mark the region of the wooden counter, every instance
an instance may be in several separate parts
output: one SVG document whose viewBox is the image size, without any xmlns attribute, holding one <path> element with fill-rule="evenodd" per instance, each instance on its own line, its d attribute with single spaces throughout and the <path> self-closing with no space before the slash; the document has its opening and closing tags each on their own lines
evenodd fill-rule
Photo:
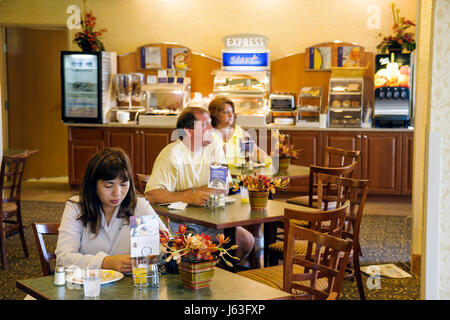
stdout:
<svg viewBox="0 0 450 320">
<path fill-rule="evenodd" d="M 297 148 L 303 148 L 300 159 L 291 161 L 294 164 L 308 166 L 312 164 L 323 165 L 323 146 L 332 146 L 361 151 L 360 163 L 355 172 L 354 177 L 370 179 L 369 194 L 394 195 L 410 195 L 412 190 L 412 169 L 413 129 L 355 128 L 310 128 L 269 124 L 264 127 L 254 127 L 246 128 L 256 139 L 258 145 L 262 147 L 266 146 L 270 153 L 270 130 L 277 129 L 290 135 L 291 142 Z M 69 184 L 74 185 L 80 185 L 89 159 L 93 154 L 105 147 L 119 146 L 126 151 L 130 157 L 135 172 L 139 173 L 150 174 L 155 160 L 161 150 L 177 136 L 172 137 L 173 128 L 164 126 L 110 123 L 108 124 L 67 124 L 69 132 Z M 301 192 L 307 192 L 306 181 L 296 181 L 289 187 L 288 191 Z"/>
</svg>

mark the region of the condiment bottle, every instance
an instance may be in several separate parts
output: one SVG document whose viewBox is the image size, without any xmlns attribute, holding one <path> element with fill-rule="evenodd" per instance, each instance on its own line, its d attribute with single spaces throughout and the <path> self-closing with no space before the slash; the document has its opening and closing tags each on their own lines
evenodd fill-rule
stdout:
<svg viewBox="0 0 450 320">
<path fill-rule="evenodd" d="M 54 285 L 60 286 L 65 285 L 65 269 L 63 265 L 58 264 L 55 268 L 54 279 Z"/>
<path fill-rule="evenodd" d="M 218 205 L 216 205 L 220 208 L 224 208 L 225 206 L 225 198 L 224 194 L 220 194 L 218 200 Z"/>
</svg>

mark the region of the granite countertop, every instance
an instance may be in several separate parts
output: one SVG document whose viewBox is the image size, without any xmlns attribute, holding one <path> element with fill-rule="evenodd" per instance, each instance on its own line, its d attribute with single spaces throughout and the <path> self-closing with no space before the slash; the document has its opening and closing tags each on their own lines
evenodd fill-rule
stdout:
<svg viewBox="0 0 450 320">
<path fill-rule="evenodd" d="M 375 131 L 373 132 L 379 131 L 383 132 L 384 131 L 410 132 L 414 131 L 414 127 L 404 128 L 377 128 L 343 127 L 329 127 L 325 128 L 311 127 L 301 127 L 294 125 L 277 125 L 272 123 L 265 126 L 250 126 L 240 125 L 245 129 L 275 129 L 287 131 Z M 171 129 L 175 129 L 175 126 L 171 126 L 163 124 L 137 124 L 132 121 L 126 123 L 113 122 L 101 124 L 97 123 L 64 123 L 64 125 L 74 127 L 106 127 L 117 128 L 121 127 L 126 128 L 152 128 Z"/>
</svg>

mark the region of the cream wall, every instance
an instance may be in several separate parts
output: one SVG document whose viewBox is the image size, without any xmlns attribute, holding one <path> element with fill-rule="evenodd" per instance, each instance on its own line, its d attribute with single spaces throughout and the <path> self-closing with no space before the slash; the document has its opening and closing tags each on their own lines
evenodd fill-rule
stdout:
<svg viewBox="0 0 450 320">
<path fill-rule="evenodd" d="M 430 59 L 432 50 L 433 20 L 433 4 L 434 0 L 418 0 L 418 24 L 417 35 L 418 43 L 416 53 L 417 57 L 416 72 L 416 88 L 418 88 L 415 92 L 415 121 L 414 125 L 413 176 L 412 207 L 413 211 L 412 242 L 412 269 L 416 274 L 420 274 L 421 265 L 420 260 L 422 252 L 424 213 L 425 202 L 424 202 L 426 170 L 426 154 L 424 151 L 426 147 L 427 131 L 429 127 L 430 98 L 431 90 L 431 67 Z"/>
<path fill-rule="evenodd" d="M 432 76 L 431 97 L 430 122 L 430 131 L 435 132 L 440 132 L 441 136 L 441 160 L 440 191 L 439 226 L 435 226 L 439 229 L 439 248 L 438 252 L 439 258 L 438 264 L 439 270 L 439 276 L 438 299 L 450 299 L 450 188 L 450 128 L 449 124 L 450 120 L 450 67 L 449 63 L 450 41 L 450 1 L 446 0 L 437 0 L 435 6 L 434 23 Z M 428 181 L 428 184 L 433 183 L 433 181 Z M 429 212 L 426 214 L 433 214 Z"/>
<path fill-rule="evenodd" d="M 375 52 L 378 41 L 377 35 L 380 31 L 384 34 L 389 34 L 393 23 L 391 12 L 391 0 L 226 0 L 87 0 L 87 7 L 92 9 L 100 26 L 109 30 L 104 36 L 104 42 L 107 50 L 115 51 L 119 54 L 135 51 L 137 46 L 152 42 L 175 42 L 187 46 L 193 50 L 215 57 L 220 57 L 223 44 L 221 40 L 223 36 L 235 33 L 260 33 L 269 37 L 268 46 L 271 52 L 271 58 L 275 59 L 291 53 L 302 52 L 310 45 L 335 40 L 354 42 L 364 46 L 368 51 Z M 67 18 L 66 7 L 72 4 L 82 5 L 82 0 L 2 0 L 0 4 L 0 23 L 53 24 L 65 24 Z M 367 9 L 369 5 L 378 5 L 381 10 L 381 30 L 369 30 L 366 25 L 369 16 Z M 396 5 L 401 8 L 401 14 L 415 21 L 416 9 L 416 0 L 395 0 Z"/>
</svg>

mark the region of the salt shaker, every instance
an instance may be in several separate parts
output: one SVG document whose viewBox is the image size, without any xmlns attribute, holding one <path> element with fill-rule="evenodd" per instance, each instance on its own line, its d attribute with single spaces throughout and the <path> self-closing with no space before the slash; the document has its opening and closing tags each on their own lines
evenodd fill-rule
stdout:
<svg viewBox="0 0 450 320">
<path fill-rule="evenodd" d="M 65 269 L 63 265 L 58 264 L 55 268 L 54 279 L 54 285 L 60 286 L 65 285 Z"/>
<path fill-rule="evenodd" d="M 218 200 L 218 205 L 216 205 L 220 208 L 224 208 L 225 206 L 225 198 L 224 194 L 220 194 Z"/>
<path fill-rule="evenodd" d="M 215 208 L 215 198 L 214 194 L 210 194 L 209 198 L 209 202 L 208 204 L 211 209 Z"/>
</svg>

